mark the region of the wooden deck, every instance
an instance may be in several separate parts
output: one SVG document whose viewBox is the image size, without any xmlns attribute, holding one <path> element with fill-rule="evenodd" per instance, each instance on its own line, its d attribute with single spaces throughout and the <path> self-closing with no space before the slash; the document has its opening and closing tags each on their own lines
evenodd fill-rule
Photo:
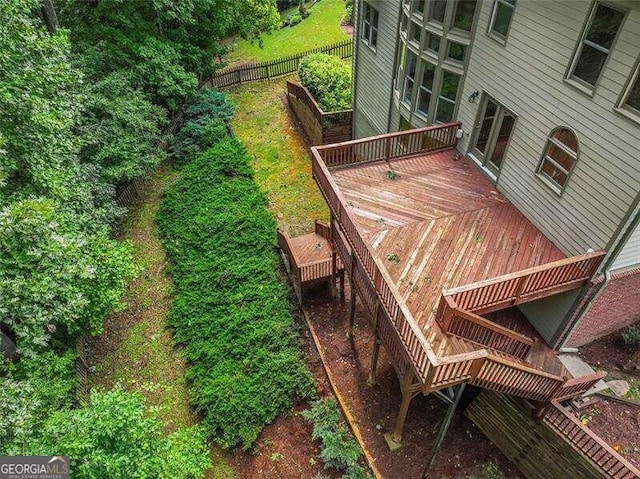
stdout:
<svg viewBox="0 0 640 479">
<path fill-rule="evenodd" d="M 567 371 L 553 359 L 554 352 L 541 340 L 500 325 L 500 315 L 494 315 L 495 323 L 483 315 L 583 285 L 592 277 L 605 253 L 600 251 L 568 258 L 482 176 L 454 150 L 459 122 L 312 148 L 314 177 L 332 212 L 331 243 L 342 259 L 353 286 L 370 315 L 374 333 L 384 347 L 401 380 L 403 400 L 393 436 L 399 436 L 410 399 L 419 391 L 426 394 L 466 382 L 543 403 L 570 398 L 587 390 L 601 375 L 570 378 Z"/>
<path fill-rule="evenodd" d="M 457 159 L 457 150 L 448 150 L 434 154 L 392 161 L 391 166 L 398 176 L 392 180 L 387 177 L 388 163 L 381 162 L 337 170 L 332 173 L 355 216 L 363 235 L 381 260 L 420 327 L 425 331 L 433 326 L 434 315 L 443 289 L 449 289 L 563 259 L 565 255 L 549 240 L 502 195 L 496 191 L 491 183 L 464 159 Z"/>
</svg>

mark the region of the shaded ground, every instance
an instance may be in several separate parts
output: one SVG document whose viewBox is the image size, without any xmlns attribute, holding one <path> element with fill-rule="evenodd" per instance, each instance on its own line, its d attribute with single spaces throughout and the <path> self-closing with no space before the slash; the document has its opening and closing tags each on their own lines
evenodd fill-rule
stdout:
<svg viewBox="0 0 640 479">
<path fill-rule="evenodd" d="M 332 372 L 344 397 L 349 399 L 349 409 L 356 419 L 361 430 L 367 447 L 374 457 L 377 465 L 384 477 L 409 479 L 420 477 L 445 410 L 444 405 L 433 396 L 418 396 L 411 403 L 404 431 L 402 448 L 394 452 L 390 451 L 383 437 L 384 433 L 392 431 L 401 400 L 399 383 L 395 372 L 381 347 L 376 387 L 371 388 L 366 385 L 372 349 L 372 334 L 363 308 L 358 304 L 353 340 L 346 337 L 348 305 L 337 302 L 326 302 L 326 295 L 320 295 L 308 306 Z M 458 411 L 442 446 L 440 455 L 430 477 L 437 478 L 522 478 L 517 470 L 490 441 L 485 438 L 472 422 L 463 416 L 462 411 Z"/>
<path fill-rule="evenodd" d="M 164 189 L 174 181 L 177 174 L 164 165 L 148 183 L 143 194 L 130 208 L 124 224 L 120 228 L 119 239 L 130 241 L 134 248 L 134 259 L 140 271 L 136 279 L 128 284 L 122 302 L 123 310 L 106 317 L 104 334 L 90 339 L 88 349 L 91 372 L 91 386 L 111 388 L 119 384 L 128 390 L 142 393 L 146 398 L 148 404 L 158 408 L 158 414 L 168 432 L 197 422 L 189 407 L 189 391 L 185 376 L 185 363 L 179 351 L 173 347 L 172 334 L 168 328 L 167 319 L 171 304 L 172 282 L 164 273 L 167 259 L 154 225 L 154 220 Z M 232 473 L 219 452 L 214 448 L 212 452 L 213 469 L 208 472 L 207 477 L 232 477 Z"/>
<path fill-rule="evenodd" d="M 616 332 L 580 348 L 580 355 L 590 364 L 600 369 L 611 370 L 636 366 L 640 367 L 640 350 L 637 351 L 626 349 L 622 346 L 619 332 Z"/>
</svg>

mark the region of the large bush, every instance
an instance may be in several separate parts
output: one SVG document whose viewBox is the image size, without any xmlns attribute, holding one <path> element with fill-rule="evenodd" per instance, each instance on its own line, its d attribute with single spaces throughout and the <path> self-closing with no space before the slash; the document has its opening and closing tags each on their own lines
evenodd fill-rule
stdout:
<svg viewBox="0 0 640 479">
<path fill-rule="evenodd" d="M 71 460 L 70 468 L 75 478 L 102 478 L 127 479 L 131 478 L 148 479 L 156 478 L 179 479 L 199 478 L 210 464 L 205 434 L 202 428 L 196 427 L 181 429 L 169 436 L 164 438 L 161 422 L 145 407 L 143 395 L 116 389 L 109 392 L 92 392 L 89 404 L 81 408 L 56 411 L 41 426 L 37 434 L 11 452 L 25 455 L 47 455 L 54 451 L 58 454 L 69 456 Z"/>
<path fill-rule="evenodd" d="M 351 69 L 349 64 L 335 56 L 326 54 L 314 54 L 304 57 L 300 62 L 298 71 L 302 84 L 312 93 L 322 110 L 326 112 L 346 110 L 351 108 Z"/>
<path fill-rule="evenodd" d="M 278 274 L 280 260 L 275 251 L 276 222 L 266 208 L 267 200 L 253 181 L 248 156 L 243 146 L 234 138 L 225 138 L 195 157 L 184 169 L 181 178 L 166 194 L 157 220 L 163 241 L 170 258 L 170 271 L 175 282 L 176 294 L 170 316 L 176 341 L 185 345 L 184 356 L 189 362 L 188 378 L 191 383 L 191 404 L 203 418 L 203 423 L 219 444 L 228 448 L 239 444 L 245 449 L 251 446 L 264 426 L 292 406 L 295 397 L 309 397 L 313 392 L 313 381 L 301 358 L 299 338 L 295 331 L 288 291 Z"/>
</svg>

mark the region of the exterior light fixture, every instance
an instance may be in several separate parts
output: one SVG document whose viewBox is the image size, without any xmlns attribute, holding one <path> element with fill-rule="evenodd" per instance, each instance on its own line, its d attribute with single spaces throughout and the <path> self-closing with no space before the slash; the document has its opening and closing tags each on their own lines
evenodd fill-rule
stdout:
<svg viewBox="0 0 640 479">
<path fill-rule="evenodd" d="M 472 104 L 479 95 L 479 91 L 476 90 L 469 95 L 468 100 Z"/>
</svg>

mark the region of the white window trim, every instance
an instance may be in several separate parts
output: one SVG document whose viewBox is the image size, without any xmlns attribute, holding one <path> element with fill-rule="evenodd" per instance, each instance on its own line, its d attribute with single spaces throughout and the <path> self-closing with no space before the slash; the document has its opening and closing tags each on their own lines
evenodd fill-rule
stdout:
<svg viewBox="0 0 640 479">
<path fill-rule="evenodd" d="M 372 20 L 374 16 L 373 12 L 377 13 L 378 20 L 379 18 L 379 14 L 378 10 L 371 6 L 368 2 L 364 1 L 363 4 L 362 32 L 361 38 L 363 43 L 373 50 L 374 52 L 377 51 L 378 32 L 378 28 L 377 21 L 375 26 L 373 25 Z M 371 41 L 374 30 L 375 32 L 376 41 L 374 45 Z M 367 13 L 371 10 L 371 20 L 367 18 Z"/>
<path fill-rule="evenodd" d="M 487 31 L 487 35 L 502 45 L 506 45 L 511 29 L 513 19 L 515 12 L 517 0 L 513 5 L 503 0 L 494 0 L 494 1 L 490 18 Z M 504 36 L 493 29 L 495 23 L 496 15 L 497 17 L 498 4 L 501 4 L 511 9 L 511 16 L 507 30 L 507 34 Z"/>
<path fill-rule="evenodd" d="M 640 111 L 626 104 L 631 90 L 635 83 L 640 81 L 640 56 L 632 70 L 626 85 L 622 92 L 619 99 L 614 108 L 616 112 L 635 122 L 640 123 Z"/>
</svg>

